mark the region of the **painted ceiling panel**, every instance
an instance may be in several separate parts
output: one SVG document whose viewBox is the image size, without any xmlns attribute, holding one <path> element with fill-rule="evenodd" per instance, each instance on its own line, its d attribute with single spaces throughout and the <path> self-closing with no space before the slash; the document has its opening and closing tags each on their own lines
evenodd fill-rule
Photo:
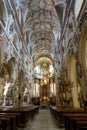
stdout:
<svg viewBox="0 0 87 130">
<path fill-rule="evenodd" d="M 18 0 L 20 1 L 20 5 L 21 9 L 25 9 L 25 13 L 26 11 L 24 18 L 25 16 L 25 21 L 23 27 L 24 32 L 28 31 L 29 29 L 29 43 L 27 44 L 32 44 L 32 56 L 34 56 L 34 60 L 35 60 L 42 55 L 47 55 L 51 57 L 52 58 L 54 54 L 55 46 L 55 44 L 57 48 L 57 38 L 59 34 L 60 30 L 61 32 L 60 20 L 58 16 L 58 14 L 59 14 L 63 13 L 63 9 L 61 10 L 58 11 L 60 12 L 56 12 L 55 7 L 57 4 L 60 9 L 60 5 L 63 7 L 64 7 L 65 3 L 65 0 Z M 49 44 L 49 48 L 48 46 Z M 54 50 L 53 48 L 54 46 Z"/>
</svg>

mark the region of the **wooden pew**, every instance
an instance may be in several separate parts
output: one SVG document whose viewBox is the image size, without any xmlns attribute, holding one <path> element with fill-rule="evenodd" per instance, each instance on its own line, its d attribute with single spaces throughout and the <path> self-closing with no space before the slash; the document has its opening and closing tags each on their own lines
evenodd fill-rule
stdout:
<svg viewBox="0 0 87 130">
<path fill-rule="evenodd" d="M 74 129 L 78 130 L 77 129 L 79 130 L 83 127 L 87 129 L 87 126 L 86 128 L 83 124 L 80 128 L 80 123 L 79 125 L 78 121 L 82 121 L 85 122 L 86 121 L 87 123 L 87 118 L 83 118 L 75 117 L 77 118 L 74 117 L 72 118 L 70 118 L 70 124 L 69 124 L 71 128 L 71 130 L 73 129 L 76 130 Z"/>
<path fill-rule="evenodd" d="M 11 130 L 10 119 L 9 117 L 0 117 L 0 130 Z"/>
<path fill-rule="evenodd" d="M 50 107 L 50 110 L 57 121 L 59 127 L 64 127 L 65 124 L 64 119 L 64 114 L 69 113 L 74 113 L 72 114 L 79 113 L 84 113 L 84 108 L 62 108 Z"/>
<path fill-rule="evenodd" d="M 77 121 L 77 130 L 87 130 L 87 120 L 85 121 L 81 120 L 83 121 Z"/>
<path fill-rule="evenodd" d="M 65 130 L 77 130 L 79 125 L 78 126 L 78 121 L 86 121 L 87 123 L 87 113 L 75 113 L 77 114 L 70 113 L 72 114 L 66 113 L 68 114 L 64 114 L 65 120 L 64 119 L 65 125 Z"/>
<path fill-rule="evenodd" d="M 33 107 L 25 106 L 25 107 L 11 108 L 0 109 L 0 114 L 1 112 L 8 113 L 12 113 L 16 114 L 16 115 L 18 118 L 18 127 L 25 127 L 27 122 L 29 121 L 27 120 L 30 120 L 34 115 L 36 113 L 39 111 L 39 107 L 35 107 L 37 106 Z M 17 114 L 18 114 L 18 115 L 17 116 Z"/>
<path fill-rule="evenodd" d="M 65 130 L 87 130 L 87 118 L 72 118 L 74 119 L 70 118 L 70 121 L 67 128 L 65 126 Z"/>
<path fill-rule="evenodd" d="M 59 108 L 51 107 L 50 109 L 53 115 L 56 119 L 60 125 L 59 125 L 60 127 L 62 123 L 65 124 L 65 130 L 86 130 L 87 128 L 87 111 L 84 110 L 84 108 Z M 66 117 L 68 118 L 65 118 Z"/>
<path fill-rule="evenodd" d="M 16 113 L 1 113 L 0 111 L 0 118 L 1 116 L 4 117 L 8 117 L 12 120 L 10 122 L 11 126 L 11 130 L 15 130 L 18 126 L 18 115 L 20 114 Z"/>
<path fill-rule="evenodd" d="M 2 110 L 4 109 L 1 110 L 0 108 L 0 115 L 4 116 L 2 117 L 7 116 L 11 116 L 15 117 L 15 123 L 17 128 L 19 125 L 20 113 L 15 113 L 17 112 L 13 113 L 9 111 L 7 110 L 9 109 Z"/>
<path fill-rule="evenodd" d="M 32 107 L 34 108 L 26 107 L 21 107 L 19 108 L 11 109 L 10 113 L 11 112 L 15 112 L 20 113 L 20 117 L 19 121 L 20 119 L 19 123 L 20 122 L 19 126 L 21 127 L 25 127 L 27 123 L 31 118 L 32 120 L 32 117 L 36 114 L 34 113 L 38 113 L 37 112 L 38 107 Z"/>
</svg>

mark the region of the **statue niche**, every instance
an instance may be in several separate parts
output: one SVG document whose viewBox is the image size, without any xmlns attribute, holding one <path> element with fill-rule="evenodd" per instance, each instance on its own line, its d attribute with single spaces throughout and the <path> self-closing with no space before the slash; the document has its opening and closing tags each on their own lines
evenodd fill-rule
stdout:
<svg viewBox="0 0 87 130">
<path fill-rule="evenodd" d="M 72 101 L 71 88 L 72 84 L 69 82 L 60 82 L 60 85 L 58 93 L 60 102 L 60 105 L 63 107 L 72 107 Z"/>
</svg>

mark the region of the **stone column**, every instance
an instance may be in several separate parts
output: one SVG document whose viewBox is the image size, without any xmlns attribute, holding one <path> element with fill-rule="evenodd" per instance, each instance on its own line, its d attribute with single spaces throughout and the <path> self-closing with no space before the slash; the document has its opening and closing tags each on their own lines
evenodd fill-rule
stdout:
<svg viewBox="0 0 87 130">
<path fill-rule="evenodd" d="M 71 83 L 73 83 L 72 93 L 73 105 L 75 108 L 77 107 L 81 107 L 80 106 L 78 99 L 78 90 L 77 85 L 78 87 L 77 83 L 77 79 L 76 68 L 76 59 L 73 57 L 71 57 L 70 62 L 70 70 L 69 75 L 70 73 L 70 79 Z"/>
</svg>

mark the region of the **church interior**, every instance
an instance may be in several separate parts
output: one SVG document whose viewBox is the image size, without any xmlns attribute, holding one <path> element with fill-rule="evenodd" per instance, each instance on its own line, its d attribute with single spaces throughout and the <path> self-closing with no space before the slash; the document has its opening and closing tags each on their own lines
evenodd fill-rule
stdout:
<svg viewBox="0 0 87 130">
<path fill-rule="evenodd" d="M 0 0 L 0 130 L 63 130 L 87 130 L 87 0 Z"/>
</svg>

